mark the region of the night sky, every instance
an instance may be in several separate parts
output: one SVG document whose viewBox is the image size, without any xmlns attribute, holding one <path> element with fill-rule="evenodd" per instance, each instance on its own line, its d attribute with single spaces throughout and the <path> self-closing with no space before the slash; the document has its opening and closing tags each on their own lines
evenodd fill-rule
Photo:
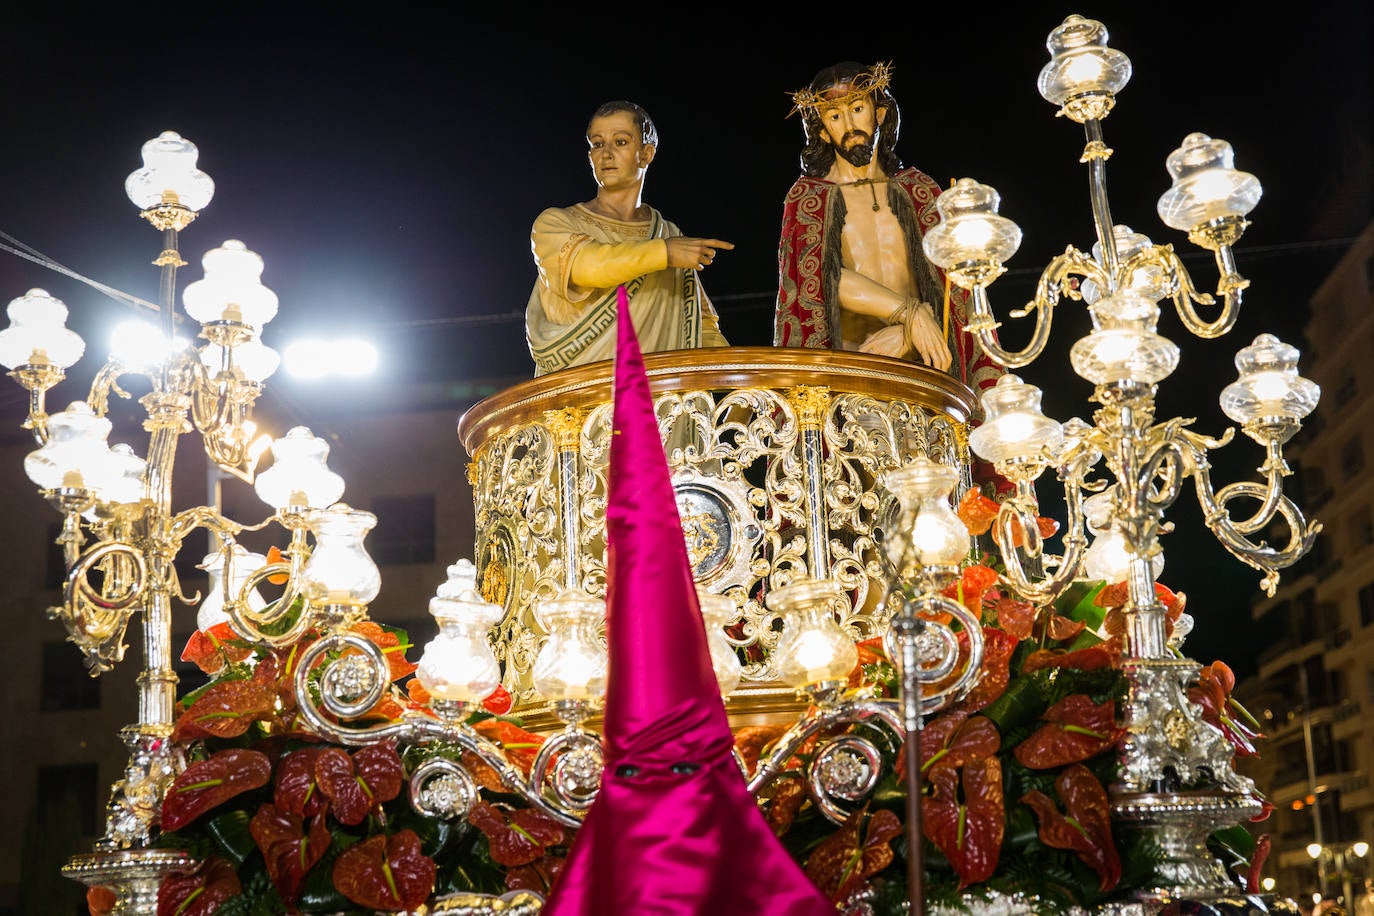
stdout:
<svg viewBox="0 0 1374 916">
<path fill-rule="evenodd" d="M 1169 306 L 1159 329 L 1184 349 L 1180 369 L 1160 387 L 1159 416 L 1196 416 L 1195 431 L 1218 436 L 1228 424 L 1215 397 L 1234 377 L 1233 354 L 1266 330 L 1299 347 L 1307 300 L 1370 213 L 1368 192 L 1332 219 L 1328 208 L 1371 136 L 1371 13 L 1368 3 L 1314 2 L 1292 9 L 1282 21 L 1192 4 L 1172 22 L 1156 5 L 1111 5 L 1120 11 L 1029 3 L 992 17 L 987 6 L 936 5 L 919 18 L 896 6 L 859 8 L 780 6 L 731 20 L 729 5 L 616 6 L 561 21 L 532 12 L 505 23 L 469 21 L 426 5 L 389 4 L 353 14 L 327 4 L 238 4 L 94 13 L 60 4 L 7 10 L 0 105 L 8 137 L 1 158 L 0 230 L 81 274 L 145 299 L 157 299 L 159 239 L 123 194 L 143 142 L 170 128 L 193 141 L 217 187 L 214 200 L 182 235 L 184 284 L 200 277 L 199 255 L 233 237 L 261 254 L 282 307 L 263 339 L 278 348 L 295 335 L 351 327 L 382 349 L 382 374 L 323 394 L 286 378 L 271 378 L 267 391 L 302 405 L 442 380 L 508 383 L 533 376 L 520 319 L 535 275 L 527 234 L 538 211 L 593 196 L 582 129 L 599 102 L 626 97 L 648 108 L 662 140 L 644 196 L 687 233 L 733 241 L 703 277 L 729 340 L 738 345 L 770 344 L 781 198 L 797 175 L 802 133 L 788 96 L 824 66 L 843 60 L 894 62 L 893 91 L 903 111 L 899 155 L 943 184 L 967 175 L 995 187 L 1025 240 L 990 294 L 1000 319 L 1029 298 L 1042 267 L 1069 244 L 1087 251 L 1094 239 L 1080 126 L 1056 114 L 1035 90 L 1049 32 L 1073 11 L 1103 21 L 1135 72 L 1102 128 L 1113 155 L 1106 172 L 1113 219 L 1179 250 L 1202 291 L 1217 284 L 1213 260 L 1157 219 L 1154 203 L 1169 185 L 1164 158 L 1194 130 L 1232 142 L 1237 167 L 1259 177 L 1265 192 L 1236 251 L 1240 272 L 1253 281 L 1236 328 L 1219 340 L 1192 339 Z M 1168 515 L 1181 530 L 1165 539 L 1164 583 L 1187 592 L 1198 627 L 1185 648 L 1204 663 L 1221 653 L 1243 675 L 1254 661 L 1231 640 L 1248 622 L 1260 575 L 1227 555 L 1202 529 L 1191 485 Z M 1017 374 L 1045 388 L 1044 411 L 1054 418 L 1091 417 L 1090 384 L 1068 373 L 1067 348 L 1091 326 L 1080 304 L 1057 309 L 1050 351 Z M 104 324 L 132 309 L 16 257 L 0 256 L 4 301 L 38 285 L 66 301 L 89 348 Z M 1213 458 L 1217 484 L 1252 475 L 1264 456 L 1240 435 Z M 0 402 L 6 429 L 23 418 L 22 390 L 14 384 Z M 1001 333 L 1005 344 L 1018 347 L 1028 334 L 1012 320 Z"/>
</svg>

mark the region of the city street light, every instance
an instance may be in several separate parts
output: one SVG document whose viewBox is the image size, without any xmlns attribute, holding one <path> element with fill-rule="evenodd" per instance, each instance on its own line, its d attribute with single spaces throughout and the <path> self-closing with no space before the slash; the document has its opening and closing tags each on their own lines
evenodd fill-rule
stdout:
<svg viewBox="0 0 1374 916">
<path fill-rule="evenodd" d="M 1349 909 L 1353 900 L 1350 866 L 1350 859 L 1365 859 L 1371 846 L 1366 841 L 1358 841 L 1347 845 L 1334 845 L 1326 846 L 1317 842 L 1310 843 L 1306 848 L 1307 853 L 1319 866 L 1320 893 L 1323 898 L 1328 896 L 1328 877 L 1331 871 L 1325 867 L 1327 862 L 1331 862 L 1340 878 L 1344 905 Z M 1361 866 L 1362 877 L 1365 869 Z"/>
</svg>

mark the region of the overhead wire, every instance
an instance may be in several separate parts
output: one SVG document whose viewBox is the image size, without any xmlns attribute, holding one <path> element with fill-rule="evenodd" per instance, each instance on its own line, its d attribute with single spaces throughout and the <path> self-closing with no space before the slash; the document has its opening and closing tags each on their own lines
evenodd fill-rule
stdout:
<svg viewBox="0 0 1374 916">
<path fill-rule="evenodd" d="M 25 244 L 0 230 L 0 249 L 74 279 L 119 302 L 155 312 L 161 311 L 157 305 L 84 276 Z M 451 315 L 367 323 L 376 329 L 399 328 L 436 328 L 511 323 L 524 320 L 525 310 L 508 311 L 473 315 Z M 1244 252 L 1247 261 L 1259 260 L 1306 251 L 1348 247 L 1358 240 L 1353 237 L 1286 243 L 1248 248 Z M 755 302 L 772 307 L 776 289 L 756 292 L 717 294 L 711 296 L 713 302 Z M 1009 268 L 1004 276 L 1010 278 L 1039 276 L 1039 268 Z M 1190 252 L 1179 256 L 1186 261 L 1211 257 L 1207 252 Z"/>
</svg>

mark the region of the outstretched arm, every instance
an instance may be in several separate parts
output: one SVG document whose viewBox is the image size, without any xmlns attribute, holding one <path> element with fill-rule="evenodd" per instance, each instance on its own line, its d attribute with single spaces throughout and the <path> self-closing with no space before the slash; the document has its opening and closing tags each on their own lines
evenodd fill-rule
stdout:
<svg viewBox="0 0 1374 916">
<path fill-rule="evenodd" d="M 733 250 L 734 244 L 719 239 L 677 236 L 667 238 L 667 267 L 701 270 L 711 265 L 718 250 Z"/>
</svg>

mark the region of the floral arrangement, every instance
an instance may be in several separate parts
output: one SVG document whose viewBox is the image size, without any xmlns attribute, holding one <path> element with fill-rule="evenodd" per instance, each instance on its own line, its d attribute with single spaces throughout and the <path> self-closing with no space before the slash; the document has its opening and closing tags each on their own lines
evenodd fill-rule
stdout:
<svg viewBox="0 0 1374 916">
<path fill-rule="evenodd" d="M 269 914 L 415 912 L 437 897 L 462 892 L 548 891 L 566 856 L 573 832 L 504 787 L 495 772 L 469 753 L 463 760 L 483 791 L 463 824 L 422 817 L 411 809 L 404 791 L 410 772 L 446 747 L 397 748 L 391 741 L 349 750 L 323 742 L 303 727 L 294 699 L 295 662 L 314 635 L 281 650 L 249 645 L 222 624 L 194 635 L 183 653 L 213 679 L 182 698 L 173 739 L 186 749 L 188 765 L 165 794 L 157 845 L 184 849 L 201 864 L 193 874 L 168 877 L 159 889 L 158 916 L 265 916 Z M 980 616 L 985 644 L 981 675 L 969 694 L 926 721 L 921 733 L 921 805 L 927 902 L 957 912 L 979 897 L 1020 895 L 1061 911 L 1127 898 L 1131 888 L 1146 886 L 1160 853 L 1144 837 L 1122 837 L 1112 829 L 1107 791 L 1116 771 L 1117 709 L 1126 688 L 1119 669 L 1125 584 L 1079 583 L 1050 607 L 1037 608 L 1000 590 L 995 562 L 984 555 L 946 593 Z M 841 826 L 826 819 L 807 797 L 803 776 L 817 739 L 802 747 L 759 799 L 765 816 L 808 875 L 844 912 L 882 915 L 906 912 L 905 762 L 897 738 L 885 733 L 884 775 L 876 793 Z M 353 628 L 387 653 L 393 684 L 368 717 L 381 721 L 431 713 L 405 653 L 411 647 L 405 631 L 365 621 Z M 1235 680 L 1223 662 L 1205 667 L 1189 695 L 1242 756 L 1255 755 L 1258 726 L 1230 696 Z M 510 696 L 500 689 L 469 722 L 527 774 L 543 740 L 509 716 Z M 1213 835 L 1212 849 L 1236 874 L 1237 890 L 1255 894 L 1268 843 L 1240 825 Z M 849 688 L 879 696 L 897 696 L 897 673 L 879 638 L 863 642 Z M 751 771 L 784 727 L 740 728 L 736 747 Z M 959 514 L 975 535 L 987 531 L 997 506 L 973 489 L 960 503 Z M 1185 596 L 1158 585 L 1170 627 L 1184 614 Z M 114 899 L 98 887 L 87 896 L 93 916 L 107 913 Z M 1053 534 L 1055 522 L 1041 519 L 1042 534 Z"/>
</svg>

